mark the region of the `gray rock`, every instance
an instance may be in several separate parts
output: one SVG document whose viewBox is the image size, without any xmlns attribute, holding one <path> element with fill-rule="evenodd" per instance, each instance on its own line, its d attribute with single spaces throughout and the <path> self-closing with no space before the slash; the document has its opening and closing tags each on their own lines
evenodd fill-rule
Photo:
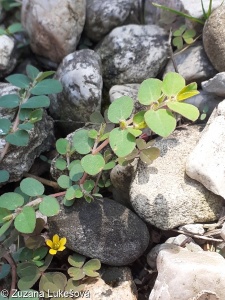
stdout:
<svg viewBox="0 0 225 300">
<path fill-rule="evenodd" d="M 225 239 L 225 222 L 222 227 L 221 232 L 220 234 L 224 241 Z"/>
<path fill-rule="evenodd" d="M 149 300 L 163 299 L 184 300 L 194 300 L 197 295 L 197 300 L 215 299 L 224 299 L 225 279 L 225 263 L 224 259 L 219 253 L 203 251 L 199 252 L 192 252 L 175 245 L 171 245 L 171 249 L 165 249 L 161 250 L 157 258 L 157 262 L 158 276 L 152 291 L 149 297 Z M 201 294 L 206 296 L 206 292 L 213 295 L 215 295 L 219 298 L 198 298 Z"/>
<path fill-rule="evenodd" d="M 225 98 L 225 72 L 222 72 L 218 73 L 212 78 L 207 81 L 202 82 L 201 86 L 202 86 L 203 91 L 214 94 L 221 97 Z"/>
<path fill-rule="evenodd" d="M 179 72 L 185 79 L 187 83 L 196 82 L 199 84 L 203 81 L 208 79 L 215 75 L 217 72 L 212 65 L 209 60 L 207 56 L 201 43 L 196 43 L 184 51 L 175 53 L 174 56 L 174 60 L 177 66 Z M 172 61 L 170 60 L 167 65 L 164 74 L 175 71 Z"/>
<path fill-rule="evenodd" d="M 185 232 L 191 233 L 195 235 L 203 235 L 205 231 L 203 227 L 203 224 L 189 224 L 185 225 L 181 226 L 180 225 L 179 230 L 181 230 Z"/>
<path fill-rule="evenodd" d="M 67 55 L 75 50 L 80 38 L 81 33 L 83 29 L 85 20 L 86 0 L 78 0 L 74 1 L 70 0 L 47 0 L 49 1 L 41 0 L 26 0 L 22 2 L 22 23 L 30 39 L 30 45 L 34 53 L 48 58 L 55 62 L 59 62 Z"/>
<path fill-rule="evenodd" d="M 149 235 L 148 230 L 144 222 L 130 210 L 115 201 L 106 198 L 101 200 L 95 200 L 89 204 L 83 199 L 76 200 L 72 207 L 62 207 L 60 214 L 55 217 L 49 218 L 49 225 L 50 233 L 54 235 L 56 231 L 61 236 L 67 237 L 67 247 L 83 255 L 93 258 L 98 258 L 103 263 L 113 266 L 122 266 L 131 263 L 141 256 L 147 247 L 149 242 Z"/>
<path fill-rule="evenodd" d="M 224 72 L 225 70 L 225 62 L 223 58 L 224 58 L 225 54 L 225 46 L 224 42 L 225 34 L 225 21 L 224 17 L 225 9 L 225 5 L 222 5 L 216 9 L 215 10 L 210 16 L 208 20 L 206 21 L 203 32 L 203 42 L 205 51 L 213 66 L 220 72 Z"/>
<path fill-rule="evenodd" d="M 92 40 L 96 42 L 101 40 L 106 34 L 116 27 L 123 25 L 124 22 L 128 16 L 131 10 L 134 0 L 107 0 L 103 1 L 99 0 L 87 0 L 86 16 L 86 20 L 84 29 L 87 36 Z"/>
<path fill-rule="evenodd" d="M 189 126 L 189 128 L 177 130 L 166 139 L 157 138 L 154 145 L 160 149 L 161 153 L 160 157 L 155 160 L 149 167 L 141 162 L 138 163 L 137 170 L 132 181 L 130 191 L 130 201 L 136 213 L 147 222 L 161 229 L 170 229 L 181 225 L 199 222 L 209 222 L 217 219 L 219 215 L 224 202 L 222 198 L 210 192 L 201 184 L 185 175 L 185 164 L 187 155 L 189 154 L 199 139 L 201 126 Z"/>
<path fill-rule="evenodd" d="M 85 122 L 89 121 L 89 118 L 92 113 L 97 110 L 99 111 L 101 107 L 102 93 L 102 89 L 101 62 L 98 54 L 91 50 L 84 49 L 70 54 L 64 58 L 55 75 L 55 78 L 61 82 L 63 86 L 63 91 L 55 95 L 51 95 L 51 99 L 50 112 L 53 117 L 61 121 L 60 126 L 70 132 L 79 127 L 83 126 Z"/>
<path fill-rule="evenodd" d="M 120 299 L 127 300 L 137 300 L 137 296 L 138 296 L 136 287 L 133 281 L 131 272 L 128 267 L 107 267 L 103 274 L 102 273 L 101 278 L 94 279 L 93 281 L 85 286 L 84 291 L 87 291 L 90 295 L 89 299 L 92 300 L 116 300 Z M 76 299 L 84 299 L 79 297 Z"/>
<path fill-rule="evenodd" d="M 128 83 L 140 83 L 144 80 L 150 77 L 155 77 L 166 63 L 169 48 L 168 45 L 168 36 L 165 30 L 155 25 L 147 25 L 143 26 L 139 25 L 125 25 L 127 26 L 118 27 L 112 31 L 107 35 L 96 49 L 102 60 L 103 68 L 103 77 L 105 86 L 109 89 L 114 85 Z"/>
<path fill-rule="evenodd" d="M 15 44 L 13 38 L 10 37 L 6 35 L 1 35 L 0 38 L 0 78 L 2 78 L 7 75 L 10 74 L 16 65 L 17 61 L 14 51 L 15 49 Z"/>
<path fill-rule="evenodd" d="M 225 187 L 224 183 L 225 165 L 225 151 L 224 147 L 225 129 L 225 101 L 222 101 L 214 111 L 209 120 L 204 130 L 201 135 L 196 147 L 192 150 L 187 158 L 186 165 L 186 171 L 187 175 L 196 180 L 200 182 L 209 190 L 216 194 L 221 196 L 225 199 Z"/>
</svg>

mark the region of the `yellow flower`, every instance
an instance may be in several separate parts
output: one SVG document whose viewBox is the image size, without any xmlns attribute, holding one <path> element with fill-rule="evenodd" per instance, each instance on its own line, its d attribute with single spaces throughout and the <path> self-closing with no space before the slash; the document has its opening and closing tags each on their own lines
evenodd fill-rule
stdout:
<svg viewBox="0 0 225 300">
<path fill-rule="evenodd" d="M 51 255 L 55 255 L 57 252 L 58 251 L 62 251 L 66 248 L 65 246 L 66 242 L 66 238 L 65 237 L 60 239 L 59 240 L 59 236 L 56 234 L 54 235 L 52 240 L 47 239 L 46 242 L 46 243 L 51 249 L 50 248 L 49 252 Z"/>
</svg>

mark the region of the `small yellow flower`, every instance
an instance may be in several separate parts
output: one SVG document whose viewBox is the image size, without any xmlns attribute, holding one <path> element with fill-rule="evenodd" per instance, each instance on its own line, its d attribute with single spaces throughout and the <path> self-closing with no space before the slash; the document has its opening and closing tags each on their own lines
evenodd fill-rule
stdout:
<svg viewBox="0 0 225 300">
<path fill-rule="evenodd" d="M 66 248 L 65 246 L 66 242 L 66 238 L 65 237 L 60 239 L 59 240 L 59 236 L 56 234 L 54 235 L 52 240 L 47 239 L 46 242 L 46 243 L 51 249 L 50 248 L 49 252 L 51 255 L 55 255 L 57 252 L 58 251 L 62 251 Z"/>
</svg>

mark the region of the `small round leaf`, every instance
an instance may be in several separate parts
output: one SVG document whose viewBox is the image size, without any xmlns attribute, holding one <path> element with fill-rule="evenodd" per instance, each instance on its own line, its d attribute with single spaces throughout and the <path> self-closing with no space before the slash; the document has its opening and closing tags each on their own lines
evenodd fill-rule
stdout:
<svg viewBox="0 0 225 300">
<path fill-rule="evenodd" d="M 86 173 L 93 176 L 97 174 L 104 168 L 105 162 L 105 161 L 102 155 L 100 154 L 92 155 L 94 154 L 89 154 L 85 156 L 81 159 L 81 164 L 83 168 Z"/>
<path fill-rule="evenodd" d="M 57 202 L 56 198 L 49 196 L 45 196 L 42 201 L 39 205 L 39 209 L 42 214 L 49 217 L 53 216 L 58 214 L 60 210 L 60 207 L 58 201 Z"/>
<path fill-rule="evenodd" d="M 136 143 L 135 142 L 135 137 L 126 130 L 123 130 L 119 128 L 115 128 L 110 132 L 109 139 L 110 145 L 115 154 L 119 157 L 123 157 L 126 156 L 132 152 L 135 147 Z"/>
<path fill-rule="evenodd" d="M 0 198 L 0 207 L 5 208 L 9 210 L 14 210 L 19 207 L 23 205 L 24 204 L 24 200 L 22 196 L 20 194 L 12 192 L 7 192 L 9 193 L 4 193 Z"/>
<path fill-rule="evenodd" d="M 162 81 L 154 78 L 150 78 L 143 81 L 140 86 L 138 93 L 138 98 L 140 103 L 144 105 L 149 105 L 153 102 L 158 101 L 156 100 L 160 98 L 162 91 L 161 92 L 162 85 Z"/>
<path fill-rule="evenodd" d="M 42 183 L 35 179 L 31 178 L 25 178 L 27 179 L 23 179 L 20 184 L 21 191 L 26 194 L 33 197 L 34 196 L 39 196 L 43 195 L 44 191 L 44 185 Z"/>
<path fill-rule="evenodd" d="M 57 183 L 58 183 L 60 187 L 65 189 L 70 187 L 72 183 L 71 178 L 70 180 L 69 176 L 65 175 L 62 175 L 58 178 Z"/>
<path fill-rule="evenodd" d="M 89 133 L 88 130 L 82 129 L 80 129 L 75 132 L 73 136 L 73 146 L 78 153 L 81 154 L 88 154 L 91 150 L 94 144 L 94 140 L 93 139 L 89 137 Z"/>
<path fill-rule="evenodd" d="M 59 154 L 65 155 L 67 153 L 69 145 L 69 141 L 63 138 L 61 138 L 57 140 L 56 143 L 56 149 Z"/>
<path fill-rule="evenodd" d="M 113 101 L 110 105 L 108 111 L 108 118 L 112 123 L 116 123 L 116 124 L 123 120 L 126 120 L 131 115 L 134 105 L 133 101 L 130 97 L 126 96 L 123 96 Z"/>
<path fill-rule="evenodd" d="M 36 216 L 34 208 L 29 206 L 25 206 L 24 208 L 23 206 L 22 212 L 19 213 L 16 217 L 14 223 L 15 227 L 19 232 L 24 233 L 31 233 L 34 231 L 36 222 Z"/>
<path fill-rule="evenodd" d="M 170 72 L 166 74 L 163 80 L 162 89 L 163 93 L 168 97 L 174 96 L 178 94 L 179 91 L 185 87 L 185 81 L 183 77 L 179 74 L 175 72 Z"/>
</svg>

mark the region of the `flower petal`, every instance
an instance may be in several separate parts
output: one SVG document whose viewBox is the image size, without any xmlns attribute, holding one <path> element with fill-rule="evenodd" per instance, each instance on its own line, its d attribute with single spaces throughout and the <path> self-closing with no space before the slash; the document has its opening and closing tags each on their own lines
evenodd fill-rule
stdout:
<svg viewBox="0 0 225 300">
<path fill-rule="evenodd" d="M 48 239 L 45 241 L 47 245 L 51 248 L 52 248 L 53 244 L 51 240 L 49 239 Z"/>
<path fill-rule="evenodd" d="M 65 246 L 61 246 L 56 250 L 58 251 L 62 251 L 66 249 L 66 247 Z"/>
<path fill-rule="evenodd" d="M 51 249 L 50 248 L 49 252 L 51 255 L 55 255 L 57 252 L 57 250 Z"/>
<path fill-rule="evenodd" d="M 53 243 L 57 244 L 58 242 L 59 244 L 59 237 L 56 233 L 53 237 Z"/>
<path fill-rule="evenodd" d="M 65 245 L 67 240 L 66 240 L 65 236 L 64 238 L 61 238 L 59 242 L 60 243 L 60 247 Z"/>
</svg>

